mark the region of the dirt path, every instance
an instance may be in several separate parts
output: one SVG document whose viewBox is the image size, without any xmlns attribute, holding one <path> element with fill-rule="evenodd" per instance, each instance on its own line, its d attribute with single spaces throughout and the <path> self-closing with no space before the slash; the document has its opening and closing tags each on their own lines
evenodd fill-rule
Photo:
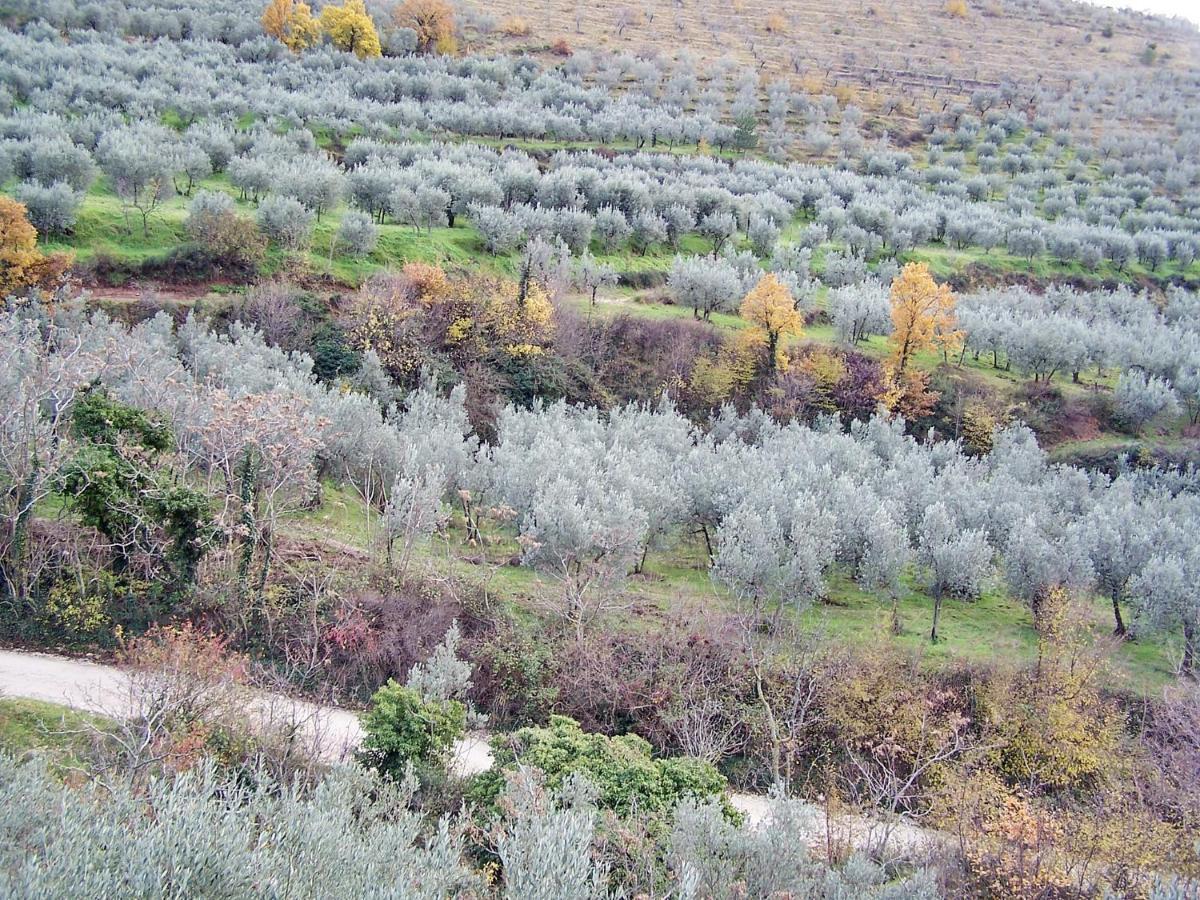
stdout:
<svg viewBox="0 0 1200 900">
<path fill-rule="evenodd" d="M 0 649 L 0 695 L 40 700 L 115 717 L 129 715 L 134 712 L 129 679 L 126 673 L 117 667 L 48 654 Z M 246 697 L 247 709 L 257 710 L 261 716 L 276 715 L 298 723 L 325 762 L 347 761 L 361 740 L 362 732 L 357 713 L 351 710 L 314 704 L 285 696 L 252 691 Z M 488 770 L 492 764 L 491 750 L 484 735 L 470 735 L 456 743 L 452 765 L 455 772 L 465 776 Z"/>
<path fill-rule="evenodd" d="M 20 697 L 65 705 L 114 717 L 133 714 L 129 675 L 117 667 L 54 655 L 22 651 L 0 650 L 0 696 Z M 282 714 L 302 727 L 323 760 L 334 763 L 348 760 L 363 737 L 358 714 L 348 709 L 318 705 L 280 695 L 249 691 L 245 707 L 263 717 Z M 832 828 L 834 840 L 857 847 L 875 847 L 885 838 L 893 853 L 916 852 L 934 837 L 934 833 L 907 823 L 893 824 L 883 839 L 881 823 L 861 817 L 841 817 Z M 486 732 L 469 735 L 455 744 L 451 770 L 463 777 L 490 770 L 494 758 Z M 732 805 L 744 814 L 748 827 L 757 828 L 769 820 L 773 801 L 765 796 L 733 792 L 729 795 Z M 811 806 L 813 824 L 809 842 L 821 845 L 828 836 L 820 809 Z"/>
<path fill-rule="evenodd" d="M 145 297 L 151 297 L 160 303 L 179 306 L 193 306 L 196 301 L 213 294 L 212 285 L 208 283 L 194 285 L 164 284 L 149 280 L 145 281 L 134 281 L 123 285 L 115 286 L 97 284 L 85 287 L 90 299 L 98 303 L 121 304 L 131 304 L 139 302 Z"/>
</svg>

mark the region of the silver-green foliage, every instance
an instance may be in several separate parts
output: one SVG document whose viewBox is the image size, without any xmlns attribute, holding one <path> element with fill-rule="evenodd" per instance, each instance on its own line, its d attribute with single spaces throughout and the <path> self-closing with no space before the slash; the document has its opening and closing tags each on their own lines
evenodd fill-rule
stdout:
<svg viewBox="0 0 1200 900">
<path fill-rule="evenodd" d="M 75 224 L 83 197 L 82 193 L 76 191 L 66 182 L 57 182 L 47 185 L 34 181 L 28 181 L 17 185 L 13 190 L 13 197 L 26 205 L 28 218 L 40 235 L 55 235 L 70 231 Z"/>
<path fill-rule="evenodd" d="M 571 776 L 556 797 L 551 797 L 529 773 L 520 773 L 511 778 L 505 794 L 506 806 L 512 811 L 498 840 L 497 850 L 503 867 L 505 882 L 504 896 L 510 900 L 588 900 L 605 896 L 605 868 L 593 857 L 592 846 L 597 814 L 590 787 L 582 777 Z"/>
<path fill-rule="evenodd" d="M 932 876 L 923 870 L 902 879 L 863 857 L 854 857 L 841 868 L 830 868 L 812 857 L 806 847 L 820 826 L 812 809 L 796 801 L 774 800 L 768 820 L 753 828 L 740 828 L 727 822 L 718 803 L 686 801 L 677 809 L 670 841 L 670 859 L 675 879 L 677 895 L 684 900 L 723 900 L 727 898 L 788 896 L 828 900 L 871 898 L 894 900 L 935 900 L 938 895 Z"/>
<path fill-rule="evenodd" d="M 1163 379 L 1134 370 L 1129 370 L 1121 376 L 1114 391 L 1114 406 L 1119 419 L 1137 434 L 1159 416 L 1175 416 L 1179 414 L 1179 404 L 1177 396 L 1169 383 Z"/>
<path fill-rule="evenodd" d="M 135 791 L 126 781 L 66 788 L 35 762 L 20 763 L 0 755 L 0 896 L 36 898 L 97 897 L 152 898 L 305 898 L 366 897 L 442 898 L 472 887 L 475 878 L 464 862 L 461 834 L 447 819 L 429 828 L 419 814 L 407 809 L 407 789 L 358 769 L 337 769 L 310 791 L 261 783 L 250 788 L 204 764 L 182 775 L 150 781 Z"/>
<path fill-rule="evenodd" d="M 272 196 L 266 198 L 260 203 L 257 214 L 258 224 L 265 234 L 273 241 L 286 249 L 300 249 L 308 243 L 316 217 L 314 212 L 295 199 L 283 196 Z"/>
<path fill-rule="evenodd" d="M 377 227 L 369 215 L 359 212 L 347 212 L 343 217 L 337 232 L 336 244 L 346 252 L 356 256 L 364 256 L 370 254 L 375 248 L 378 241 L 379 232 Z"/>
<path fill-rule="evenodd" d="M 453 699 L 464 699 L 472 684 L 473 664 L 459 656 L 459 645 L 462 637 L 456 620 L 447 631 L 444 638 L 428 659 L 413 666 L 408 675 L 406 686 L 420 694 L 423 700 L 430 702 L 443 702 Z"/>
</svg>

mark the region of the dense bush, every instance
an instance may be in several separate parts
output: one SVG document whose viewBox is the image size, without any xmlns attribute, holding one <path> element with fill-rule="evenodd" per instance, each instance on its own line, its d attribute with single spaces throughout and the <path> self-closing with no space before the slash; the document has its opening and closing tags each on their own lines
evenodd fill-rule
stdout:
<svg viewBox="0 0 1200 900">
<path fill-rule="evenodd" d="M 219 263 L 234 270 L 251 271 L 262 261 L 266 248 L 266 239 L 252 220 L 236 212 L 233 201 L 226 193 L 203 191 L 197 193 L 189 203 L 185 226 L 191 239 Z"/>
<path fill-rule="evenodd" d="M 256 216 L 257 223 L 267 237 L 285 249 L 296 250 L 303 248 L 308 244 L 316 218 L 315 213 L 293 198 L 281 196 L 270 196 L 260 202 Z"/>
<path fill-rule="evenodd" d="M 60 181 L 48 186 L 35 182 L 24 182 L 16 186 L 13 192 L 15 198 L 26 205 L 30 221 L 41 235 L 51 236 L 60 235 L 71 231 L 75 225 L 83 196 L 66 183 Z"/>
<path fill-rule="evenodd" d="M 363 761 L 379 771 L 396 779 L 402 779 L 409 764 L 418 768 L 444 767 L 454 742 L 464 734 L 466 708 L 456 700 L 427 700 L 415 689 L 390 681 L 372 695 L 370 708 L 363 717 L 364 737 L 361 752 Z"/>
<path fill-rule="evenodd" d="M 11 896 L 124 895 L 153 896 L 255 896 L 271 883 L 280 896 L 295 897 L 352 893 L 365 896 L 377 892 L 382 882 L 408 896 L 438 898 L 472 888 L 477 879 L 464 863 L 462 837 L 457 831 L 426 833 L 419 813 L 406 810 L 404 789 L 362 772 L 339 769 L 310 792 L 298 787 L 277 789 L 265 778 L 252 788 L 203 764 L 186 773 L 135 786 L 120 779 L 73 789 L 65 788 L 36 762 L 19 764 L 6 754 L 0 756 L 3 850 L 0 854 L 0 889 Z"/>
<path fill-rule="evenodd" d="M 368 214 L 354 212 L 348 212 L 343 217 L 338 229 L 336 239 L 337 245 L 352 255 L 359 256 L 369 255 L 375 248 L 379 234 L 378 229 Z"/>
<path fill-rule="evenodd" d="M 596 790 L 598 805 L 622 815 L 669 815 L 683 798 L 705 799 L 720 796 L 726 781 L 712 766 L 699 760 L 685 757 L 653 759 L 649 743 L 635 735 L 612 737 L 582 731 L 576 721 L 564 716 L 552 716 L 547 727 L 526 727 L 513 733 L 509 740 L 494 748 L 496 764 L 494 769 L 478 777 L 471 794 L 481 799 L 494 799 L 500 792 L 504 770 L 519 765 L 535 767 L 544 774 L 548 788 L 559 789 L 571 776 L 583 776 Z"/>
</svg>

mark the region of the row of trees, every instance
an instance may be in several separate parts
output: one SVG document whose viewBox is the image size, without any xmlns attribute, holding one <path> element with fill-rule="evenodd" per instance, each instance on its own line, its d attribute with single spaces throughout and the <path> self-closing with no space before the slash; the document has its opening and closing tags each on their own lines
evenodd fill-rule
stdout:
<svg viewBox="0 0 1200 900">
<path fill-rule="evenodd" d="M 1051 587 L 1100 588 L 1113 602 L 1115 628 L 1126 630 L 1121 605 L 1133 605 L 1139 625 L 1172 621 L 1195 639 L 1196 604 L 1166 597 L 1157 571 L 1196 565 L 1192 552 L 1171 537 L 1199 511 L 1194 493 L 1172 493 L 1141 476 L 1127 475 L 1112 481 L 1048 463 L 1030 431 L 1020 427 L 996 434 L 991 455 L 973 460 L 951 445 L 924 446 L 902 434 L 902 424 L 878 419 L 851 430 L 778 425 L 757 414 L 745 420 L 727 413 L 702 437 L 672 410 L 617 409 L 604 421 L 594 412 L 559 405 L 540 412 L 506 411 L 498 440 L 488 454 L 492 491 L 517 513 L 517 529 L 534 545 L 526 559 L 564 578 L 572 604 L 598 583 L 624 579 L 650 543 L 693 528 L 711 548 L 714 577 L 761 614 L 776 616 L 788 605 L 805 606 L 824 596 L 832 571 L 848 572 L 870 590 L 898 591 L 900 575 L 913 563 L 924 574 L 935 603 L 933 637 L 944 597 L 976 598 L 996 571 L 1035 612 Z M 620 438 L 633 421 L 643 430 L 636 444 Z"/>
<path fill-rule="evenodd" d="M 78 385 L 97 381 L 118 400 L 165 417 L 176 447 L 161 463 L 213 498 L 213 523 L 230 549 L 231 579 L 247 589 L 266 582 L 279 517 L 312 500 L 319 478 L 343 480 L 361 494 L 370 528 L 404 565 L 418 542 L 442 527 L 449 498 L 462 501 L 472 532 L 480 531 L 480 515 L 513 521 L 527 563 L 555 576 L 564 586 L 558 611 L 579 628 L 622 600 L 621 585 L 653 545 L 693 531 L 710 549 L 714 577 L 761 616 L 821 598 L 833 571 L 845 572 L 873 590 L 894 591 L 910 567 L 922 575 L 939 610 L 944 597 L 974 598 L 997 571 L 1035 613 L 1052 588 L 1101 589 L 1113 602 L 1115 627 L 1123 629 L 1122 607 L 1133 611 L 1136 628 L 1181 627 L 1187 636 L 1187 665 L 1194 665 L 1198 608 L 1189 586 L 1199 563 L 1191 535 L 1199 512 L 1189 480 L 1174 484 L 1136 473 L 1109 479 L 1049 463 L 1030 431 L 1019 426 L 995 434 L 991 454 L 971 458 L 955 444 L 922 444 L 904 435 L 903 422 L 878 418 L 844 431 L 831 421 L 814 428 L 777 424 L 758 411 L 742 418 L 726 410 L 702 433 L 667 403 L 658 408 L 624 407 L 608 413 L 564 405 L 503 411 L 495 439 L 482 448 L 470 430 L 462 388 L 445 397 L 429 382 L 390 413 L 374 398 L 387 378 L 364 370 L 359 391 L 326 387 L 313 378 L 311 358 L 269 347 L 256 332 L 237 325 L 224 337 L 191 320 L 176 332 L 162 315 L 129 331 L 98 314 L 85 318 L 62 312 L 52 324 L 13 311 L 4 316 L 6 438 L 4 464 L 4 572 L 9 592 L 22 597 L 33 579 L 26 535 L 31 511 L 53 490 L 79 446 L 70 434 Z M 136 532 L 170 544 L 151 508 L 140 508 L 108 528 L 114 544 Z"/>
<path fill-rule="evenodd" d="M 1088 369 L 1100 377 L 1114 370 L 1122 373 L 1115 394 L 1118 414 L 1134 432 L 1161 413 L 1177 414 L 1184 407 L 1193 423 L 1200 412 L 1200 336 L 1196 294 L 1172 288 L 1161 310 L 1148 296 L 1124 290 L 1112 292 L 1079 292 L 1057 289 L 1040 295 L 1016 288 L 965 295 L 958 311 L 966 338 L 962 352 L 990 359 L 994 366 L 1014 367 L 1038 381 L 1069 373 L 1077 383 Z"/>
<path fill-rule="evenodd" d="M 156 158 L 166 149 L 177 156 L 169 178 L 157 171 L 154 183 L 187 193 L 195 179 L 228 166 L 228 141 L 238 142 L 237 153 L 260 158 L 238 166 L 245 179 L 254 182 L 273 163 L 265 145 L 252 152 L 247 141 L 221 125 L 250 111 L 258 119 L 344 133 L 360 127 L 382 136 L 412 129 L 483 135 L 633 141 L 637 146 L 681 140 L 728 147 L 738 132 L 720 109 L 691 113 L 650 96 L 583 84 L 570 71 L 535 73 L 512 61 L 464 60 L 454 64 L 426 57 L 382 62 L 365 73 L 349 54 L 323 58 L 319 49 L 298 60 L 268 52 L 264 58 L 223 45 L 200 41 L 186 64 L 170 42 L 132 48 L 98 31 L 87 52 L 34 29 L 1 35 L 18 77 L 8 90 L 27 107 L 4 122 L 0 133 L 21 145 L 5 150 L 42 231 L 69 229 L 79 197 L 90 182 L 89 154 L 103 164 L 99 139 L 126 126 L 115 106 L 134 109 L 143 122 L 176 115 L 185 124 L 207 121 L 188 141 L 155 138 Z M 828 237 L 867 257 L 899 252 L 929 241 L 987 250 L 998 245 L 1027 258 L 1048 253 L 1061 260 L 1094 267 L 1106 260 L 1121 270 L 1135 259 L 1154 269 L 1169 259 L 1185 267 L 1196 257 L 1196 223 L 1190 206 L 1158 194 L 1153 180 L 1115 170 L 1093 184 L 1089 172 L 1066 173 L 1052 164 L 1000 166 L 1013 176 L 1002 206 L 992 202 L 1002 189 L 992 176 L 958 176 L 952 157 L 920 170 L 901 154 L 885 148 L 864 159 L 863 174 L 751 163 L 733 169 L 709 160 L 671 179 L 669 165 L 687 165 L 655 154 L 639 162 L 599 163 L 630 166 L 623 174 L 662 179 L 664 197 L 680 188 L 715 186 L 739 196 L 761 195 L 768 204 L 756 245 L 770 246 L 769 226 L 779 227 L 780 199 L 817 220 Z M 374 209 L 395 209 L 398 221 L 430 222 L 435 197 L 413 198 L 421 172 L 397 172 L 391 164 L 372 175 Z M 613 205 L 626 219 L 608 229 L 632 228 L 651 241 L 678 231 L 663 202 L 647 216 Z M 544 205 L 573 208 L 571 179 L 557 174 Z M 372 153 L 408 169 L 407 151 L 389 155 L 377 144 Z M 495 164 L 475 156 L 479 176 L 494 175 Z M 578 156 L 560 164 L 596 169 L 598 162 Z M 1013 135 L 1021 123 L 1001 118 L 992 126 Z M 578 224 L 564 223 L 562 238 L 569 241 Z M 111 87 L 97 92 L 91 82 L 102 76 Z M 789 184 L 796 180 L 809 185 L 800 197 Z M 1154 171 L 1188 172 L 1186 167 L 1155 166 Z M 366 161 L 361 154 L 350 159 L 352 167 Z M 586 195 L 587 182 L 572 187 Z M 123 148 L 104 148 L 111 157 Z M 402 187 L 399 203 L 390 199 Z"/>
</svg>

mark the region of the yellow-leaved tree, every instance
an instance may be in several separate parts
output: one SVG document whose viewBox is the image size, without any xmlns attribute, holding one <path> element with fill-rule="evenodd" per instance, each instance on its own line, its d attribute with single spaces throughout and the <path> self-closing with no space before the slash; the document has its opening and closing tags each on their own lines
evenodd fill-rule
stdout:
<svg viewBox="0 0 1200 900">
<path fill-rule="evenodd" d="M 321 39 L 321 26 L 313 15 L 309 4 L 292 0 L 271 0 L 264 12 L 261 20 L 264 31 L 284 44 L 295 53 L 315 46 Z"/>
<path fill-rule="evenodd" d="M 421 53 L 436 53 L 442 55 L 451 55 L 457 51 L 457 43 L 455 37 L 455 19 L 452 7 L 444 0 L 407 0 L 394 12 L 394 21 L 399 26 L 413 29 L 417 36 L 417 51 Z"/>
<path fill-rule="evenodd" d="M 890 340 L 893 352 L 893 367 L 897 375 L 902 374 L 915 353 L 928 349 L 938 349 L 946 354 L 959 347 L 963 337 L 958 325 L 955 309 L 956 298 L 947 285 L 936 283 L 925 263 L 910 263 L 904 266 L 891 284 L 891 312 L 893 331 Z"/>
<path fill-rule="evenodd" d="M 44 255 L 37 247 L 37 231 L 28 219 L 26 205 L 0 195 L 0 298 L 18 294 L 32 287 L 52 287 L 70 264 L 71 258 L 64 254 Z"/>
<path fill-rule="evenodd" d="M 688 392 L 703 405 L 717 407 L 729 400 L 753 381 L 757 362 L 760 357 L 764 340 L 761 332 L 756 329 L 743 329 L 734 336 L 723 341 L 715 353 L 701 353 L 696 359 L 686 384 Z"/>
<path fill-rule="evenodd" d="M 794 301 L 787 286 L 773 273 L 767 273 L 743 298 L 739 311 L 741 316 L 761 331 L 766 340 L 768 352 L 768 365 L 771 372 L 775 371 L 780 362 L 787 363 L 780 344 L 783 335 L 802 335 L 804 328 L 804 317 L 796 310 Z"/>
<path fill-rule="evenodd" d="M 320 23 L 322 28 L 336 47 L 343 51 L 353 53 L 360 58 L 377 57 L 381 56 L 382 48 L 374 23 L 366 9 L 363 0 L 346 0 L 343 6 L 330 5 L 323 8 L 320 15 Z"/>
</svg>

